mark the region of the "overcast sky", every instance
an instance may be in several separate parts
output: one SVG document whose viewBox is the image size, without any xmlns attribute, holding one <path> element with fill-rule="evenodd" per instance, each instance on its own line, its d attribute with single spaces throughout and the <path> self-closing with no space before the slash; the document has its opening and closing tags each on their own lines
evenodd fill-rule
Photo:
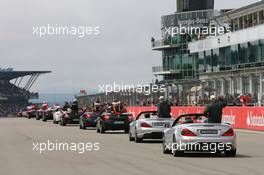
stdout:
<svg viewBox="0 0 264 175">
<path fill-rule="evenodd" d="M 44 93 L 68 93 L 77 92 L 81 89 L 86 89 L 87 91 L 98 90 L 98 84 L 107 84 L 115 82 L 121 83 L 146 84 L 152 81 L 152 71 L 151 67 L 161 65 L 161 54 L 156 51 L 152 51 L 150 47 L 150 37 L 160 38 L 160 17 L 163 15 L 174 13 L 176 9 L 176 0 L 65 0 L 0 0 L 0 58 L 1 62 L 0 67 L 5 68 L 12 67 L 16 70 L 50 70 L 52 73 L 40 77 L 32 90 Z M 100 26 L 101 34 L 97 36 L 89 36 L 82 39 L 70 36 L 51 36 L 43 38 L 39 38 L 33 35 L 33 26 L 42 26 L 48 24 L 63 26 Z M 235 8 L 258 1 L 256 0 L 216 0 L 215 9 L 226 8 Z"/>
</svg>

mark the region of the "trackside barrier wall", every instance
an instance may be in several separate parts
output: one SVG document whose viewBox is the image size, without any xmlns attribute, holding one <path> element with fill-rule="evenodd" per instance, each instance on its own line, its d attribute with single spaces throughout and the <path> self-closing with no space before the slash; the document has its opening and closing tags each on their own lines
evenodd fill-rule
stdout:
<svg viewBox="0 0 264 175">
<path fill-rule="evenodd" d="M 227 123 L 232 124 L 232 126 L 238 129 L 242 129 L 260 131 L 264 131 L 264 107 L 225 107 L 224 112 L 222 120 L 223 123 Z M 175 118 L 182 114 L 199 113 L 203 113 L 204 109 L 204 107 L 172 107 L 172 116 Z M 127 111 L 133 113 L 134 119 L 140 112 L 147 111 L 154 111 L 158 109 L 155 107 L 126 107 Z"/>
</svg>

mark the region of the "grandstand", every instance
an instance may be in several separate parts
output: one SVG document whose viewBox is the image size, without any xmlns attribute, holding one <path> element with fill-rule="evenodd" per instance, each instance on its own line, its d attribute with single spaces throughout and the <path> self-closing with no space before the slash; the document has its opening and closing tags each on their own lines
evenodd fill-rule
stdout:
<svg viewBox="0 0 264 175">
<path fill-rule="evenodd" d="M 50 73 L 50 71 L 15 71 L 11 68 L 5 69 L 1 69 L 0 67 L 0 117 L 6 116 L 10 114 L 13 114 L 17 112 L 22 108 L 27 106 L 28 104 L 29 99 L 34 99 L 38 98 L 38 93 L 36 93 L 30 92 L 30 90 L 33 85 L 36 81 L 38 77 L 42 74 Z"/>
</svg>

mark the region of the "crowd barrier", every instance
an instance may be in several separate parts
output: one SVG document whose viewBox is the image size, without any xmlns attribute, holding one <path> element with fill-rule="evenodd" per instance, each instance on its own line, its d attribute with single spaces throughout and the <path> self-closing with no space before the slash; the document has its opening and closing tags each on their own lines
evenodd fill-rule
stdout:
<svg viewBox="0 0 264 175">
<path fill-rule="evenodd" d="M 234 128 L 241 129 L 260 131 L 264 131 L 264 107 L 225 107 L 222 119 L 223 123 L 227 123 L 231 124 Z M 203 113 L 204 109 L 204 107 L 172 107 L 172 116 L 175 118 L 182 114 L 199 113 Z M 135 117 L 141 112 L 146 111 L 154 111 L 158 109 L 155 107 L 126 107 L 127 111 L 133 113 L 134 118 Z"/>
</svg>

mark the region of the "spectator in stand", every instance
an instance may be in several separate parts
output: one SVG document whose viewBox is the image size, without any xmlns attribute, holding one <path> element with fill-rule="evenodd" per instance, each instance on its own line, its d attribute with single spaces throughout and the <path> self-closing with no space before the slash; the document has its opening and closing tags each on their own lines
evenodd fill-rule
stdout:
<svg viewBox="0 0 264 175">
<path fill-rule="evenodd" d="M 241 95 L 240 98 L 240 102 L 241 102 L 243 106 L 247 106 L 248 102 L 249 104 L 250 99 L 249 95 Z"/>
</svg>

